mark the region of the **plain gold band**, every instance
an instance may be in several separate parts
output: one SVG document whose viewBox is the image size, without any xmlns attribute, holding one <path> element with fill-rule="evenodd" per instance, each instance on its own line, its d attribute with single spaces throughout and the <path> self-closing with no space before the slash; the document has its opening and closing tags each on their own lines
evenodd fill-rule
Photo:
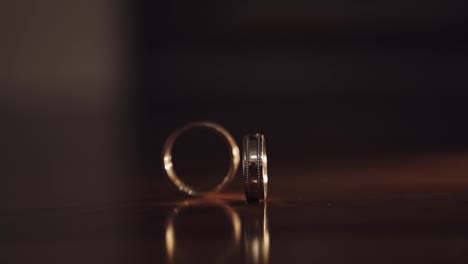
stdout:
<svg viewBox="0 0 468 264">
<path fill-rule="evenodd" d="M 169 136 L 164 145 L 163 150 L 163 164 L 167 175 L 180 191 L 193 196 L 199 196 L 217 192 L 221 190 L 233 180 L 236 174 L 240 161 L 239 149 L 232 135 L 224 128 L 218 124 L 208 121 L 201 121 L 199 122 L 192 122 L 176 130 Z M 212 129 L 222 135 L 225 139 L 227 144 L 230 149 L 231 158 L 229 170 L 228 171 L 222 182 L 212 189 L 208 191 L 198 191 L 187 185 L 177 176 L 172 159 L 172 149 L 175 142 L 179 136 L 188 130 L 199 127 Z"/>
</svg>

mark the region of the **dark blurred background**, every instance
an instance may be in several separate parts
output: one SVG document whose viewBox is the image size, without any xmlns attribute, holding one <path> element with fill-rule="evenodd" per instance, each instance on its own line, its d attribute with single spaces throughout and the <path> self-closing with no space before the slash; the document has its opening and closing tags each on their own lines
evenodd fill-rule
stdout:
<svg viewBox="0 0 468 264">
<path fill-rule="evenodd" d="M 468 56 L 468 4 L 463 0 L 401 1 L 224 1 L 109 1 L 69 1 L 47 0 L 43 1 L 5 1 L 0 4 L 2 40 L 0 46 L 0 92 L 2 164 L 0 174 L 0 207 L 7 208 L 74 206 L 142 199 L 158 199 L 160 192 L 172 196 L 175 190 L 162 173 L 160 162 L 161 146 L 170 132 L 187 121 L 206 119 L 218 122 L 227 128 L 239 142 L 244 133 L 261 132 L 267 136 L 271 172 L 278 179 L 294 176 L 285 174 L 293 167 L 297 184 L 314 185 L 314 171 L 326 168 L 346 168 L 352 163 L 366 164 L 377 160 L 382 163 L 441 153 L 462 153 L 468 149 L 466 114 Z M 185 140 L 186 154 L 197 149 L 199 155 L 185 155 L 189 167 L 215 158 L 199 150 L 199 140 Z M 414 184 L 425 183 L 427 175 L 408 172 Z M 350 182 L 364 179 L 344 171 L 340 175 Z M 450 181 L 450 175 L 436 173 L 435 177 Z M 211 166 L 215 170 L 225 165 L 222 159 Z M 372 181 L 379 182 L 379 173 L 371 173 Z M 281 189 L 281 182 L 272 180 L 273 188 Z M 241 191 L 238 181 L 232 190 Z"/>
<path fill-rule="evenodd" d="M 152 153 L 153 147 L 145 140 L 152 137 L 160 146 L 160 141 L 176 124 L 195 119 L 213 119 L 226 125 L 235 133 L 250 131 L 262 131 L 274 140 L 269 144 L 284 150 L 281 159 L 296 159 L 291 152 L 315 156 L 347 154 L 356 152 L 385 151 L 447 147 L 462 147 L 465 143 L 466 126 L 462 120 L 465 108 L 467 23 L 466 4 L 462 1 L 383 1 L 377 2 L 347 1 L 243 1 L 234 3 L 229 1 L 208 1 L 203 3 L 187 1 L 167 1 L 161 4 L 149 1 L 136 4 L 136 57 L 138 88 L 131 91 L 136 92 L 137 115 L 142 121 L 145 143 Z"/>
<path fill-rule="evenodd" d="M 463 152 L 468 145 L 466 124 L 463 120 L 468 108 L 466 104 L 468 27 L 467 4 L 463 1 L 212 1 L 199 2 L 187 1 L 167 1 L 163 2 L 143 1 L 133 5 L 135 12 L 135 57 L 137 89 L 128 90 L 135 96 L 134 107 L 140 158 L 146 165 L 138 168 L 152 168 L 155 175 L 160 169 L 154 163 L 165 138 L 177 126 L 187 121 L 208 119 L 224 124 L 239 140 L 244 133 L 261 132 L 266 135 L 268 142 L 272 189 L 286 189 L 284 179 L 294 179 L 289 191 L 313 186 L 321 176 L 316 170 L 324 168 L 342 170 L 337 181 L 355 181 L 356 186 L 369 180 L 351 175 L 356 172 L 348 168 L 349 164 L 366 164 L 376 161 L 404 160 L 409 157 L 435 155 L 448 152 Z M 434 176 L 410 176 L 401 185 L 414 181 L 423 185 L 432 177 L 450 183 L 455 175 L 439 174 Z M 192 152 L 192 160 L 206 165 L 207 157 Z M 374 181 L 386 181 L 379 173 L 373 172 L 369 176 Z M 387 172 L 396 165 L 389 165 L 380 172 Z M 197 141 L 192 139 L 194 149 Z"/>
</svg>

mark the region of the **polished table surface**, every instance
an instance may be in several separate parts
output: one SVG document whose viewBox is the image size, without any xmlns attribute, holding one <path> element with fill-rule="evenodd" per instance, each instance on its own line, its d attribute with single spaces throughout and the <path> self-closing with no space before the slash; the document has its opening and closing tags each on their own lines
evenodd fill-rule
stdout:
<svg viewBox="0 0 468 264">
<path fill-rule="evenodd" d="M 445 154 L 344 163 L 339 166 L 316 168 L 307 167 L 275 168 L 270 169 L 270 198 L 263 204 L 246 204 L 239 185 L 223 193 L 196 199 L 182 196 L 167 186 L 161 187 L 161 195 L 153 199 L 141 199 L 103 204 L 91 204 L 65 207 L 6 209 L 0 210 L 0 263 L 289 263 L 466 263 L 468 259 L 468 155 L 461 153 Z"/>
</svg>

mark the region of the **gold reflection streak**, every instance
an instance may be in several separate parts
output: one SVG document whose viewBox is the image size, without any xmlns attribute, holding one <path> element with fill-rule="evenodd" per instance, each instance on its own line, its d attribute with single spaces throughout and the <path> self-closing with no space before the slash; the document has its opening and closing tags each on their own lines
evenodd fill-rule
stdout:
<svg viewBox="0 0 468 264">
<path fill-rule="evenodd" d="M 184 201 L 183 203 L 177 203 L 177 207 L 175 207 L 169 215 L 167 220 L 165 232 L 166 248 L 168 260 L 169 264 L 174 262 L 176 245 L 175 230 L 174 222 L 177 216 L 186 208 L 193 206 L 213 206 L 221 208 L 229 217 L 233 230 L 234 244 L 239 248 L 242 235 L 244 233 L 244 245 L 246 262 L 258 264 L 263 263 L 269 263 L 270 245 L 270 237 L 268 224 L 267 203 L 257 205 L 262 208 L 252 208 L 248 210 L 263 209 L 263 212 L 253 212 L 256 214 L 247 214 L 242 221 L 237 211 L 233 208 L 224 202 L 219 200 L 211 200 L 197 199 L 195 200 Z"/>
<path fill-rule="evenodd" d="M 171 263 L 173 262 L 174 252 L 175 242 L 174 227 L 173 222 L 166 226 L 165 241 L 166 239 L 166 249 L 169 263 Z"/>
<path fill-rule="evenodd" d="M 166 250 L 169 263 L 173 263 L 175 254 L 176 243 L 175 232 L 175 228 L 174 223 L 177 216 L 186 208 L 193 206 L 206 206 L 206 205 L 219 207 L 223 210 L 230 219 L 231 224 L 233 228 L 234 243 L 238 247 L 241 239 L 241 233 L 242 229 L 241 220 L 239 216 L 235 210 L 224 202 L 216 200 L 207 200 L 197 199 L 183 202 L 183 204 L 173 209 L 168 218 L 166 223 L 165 234 Z"/>
<path fill-rule="evenodd" d="M 264 217 L 264 227 L 263 231 L 264 237 L 263 250 L 263 254 L 265 262 L 265 263 L 269 263 L 270 244 L 270 239 L 268 223 L 267 212 L 267 205 L 265 202 L 264 207 L 264 213 L 263 211 Z"/>
<path fill-rule="evenodd" d="M 270 237 L 268 225 L 267 204 L 260 204 L 258 209 L 264 209 L 259 212 L 255 212 L 244 219 L 243 226 L 244 239 L 244 243 L 246 263 L 252 263 L 256 264 L 267 263 L 269 262 L 270 246 Z M 257 209 L 256 207 L 251 209 Z"/>
</svg>

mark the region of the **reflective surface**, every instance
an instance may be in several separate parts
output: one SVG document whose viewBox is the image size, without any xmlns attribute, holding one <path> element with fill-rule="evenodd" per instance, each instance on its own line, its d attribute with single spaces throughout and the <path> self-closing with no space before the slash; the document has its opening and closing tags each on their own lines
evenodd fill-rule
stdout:
<svg viewBox="0 0 468 264">
<path fill-rule="evenodd" d="M 161 185 L 157 198 L 70 207 L 7 209 L 0 209 L 0 263 L 290 263 L 468 263 L 468 156 L 458 154 L 405 160 L 342 165 L 334 168 L 318 169 L 293 167 L 276 170 L 269 199 L 263 204 L 246 204 L 243 192 L 222 193 L 201 199 L 189 199 L 175 195 L 172 189 Z M 232 187 L 242 189 L 242 181 Z M 283 182 L 287 176 L 289 186 Z"/>
<path fill-rule="evenodd" d="M 267 204 L 261 204 L 251 205 L 236 209 L 222 200 L 214 199 L 198 200 L 184 201 L 181 205 L 173 208 L 167 219 L 165 227 L 165 237 L 167 257 L 168 263 L 183 263 L 189 260 L 192 262 L 204 262 L 212 260 L 216 260 L 216 262 L 229 262 L 233 259 L 238 259 L 234 256 L 243 256 L 245 263 L 268 263 L 270 251 L 270 240 L 268 224 Z M 231 239 L 224 239 L 228 241 L 225 249 L 217 251 L 213 250 L 207 251 L 206 254 L 187 254 L 182 251 L 179 253 L 177 241 L 191 235 L 182 232 L 176 227 L 176 223 L 179 218 L 183 218 L 184 212 L 189 211 L 200 213 L 204 211 L 207 215 L 217 210 L 222 211 L 229 220 L 227 222 L 220 218 L 208 218 L 208 221 L 213 223 L 203 227 L 206 234 L 214 232 L 218 221 L 225 224 L 232 229 Z M 203 240 L 204 234 L 195 235 L 190 239 L 199 240 Z M 218 234 L 222 238 L 229 234 Z M 191 228 L 197 228 L 197 226 L 191 225 Z M 191 221 L 190 217 L 184 221 Z"/>
</svg>

